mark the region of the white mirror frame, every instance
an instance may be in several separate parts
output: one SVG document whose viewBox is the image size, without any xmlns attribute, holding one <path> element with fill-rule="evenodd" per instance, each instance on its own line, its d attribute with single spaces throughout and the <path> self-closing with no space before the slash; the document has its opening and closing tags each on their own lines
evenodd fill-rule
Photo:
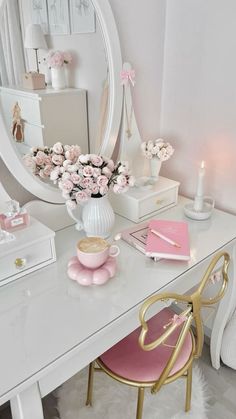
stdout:
<svg viewBox="0 0 236 419">
<path fill-rule="evenodd" d="M 120 73 L 122 69 L 122 61 L 119 38 L 112 10 L 108 0 L 92 0 L 100 25 L 105 44 L 109 69 L 110 78 L 109 83 L 110 92 L 107 124 L 103 142 L 101 147 L 100 154 L 111 157 L 115 146 L 120 125 L 122 108 L 122 96 L 123 92 L 120 80 Z M 0 104 L 0 155 L 11 173 L 23 187 L 37 197 L 45 201 L 57 204 L 64 203 L 64 200 L 61 195 L 61 191 L 57 188 L 43 182 L 29 172 L 17 154 L 16 146 L 13 141 L 10 141 L 10 135 L 7 131 L 4 121 L 3 114 Z M 0 0 L 0 19 L 1 17 L 2 7 L 7 0 Z"/>
</svg>

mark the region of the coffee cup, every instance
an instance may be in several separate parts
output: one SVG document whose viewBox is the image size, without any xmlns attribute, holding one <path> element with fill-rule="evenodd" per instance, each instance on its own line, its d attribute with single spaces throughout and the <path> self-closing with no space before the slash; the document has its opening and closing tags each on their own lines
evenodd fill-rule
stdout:
<svg viewBox="0 0 236 419">
<path fill-rule="evenodd" d="M 114 257 L 118 256 L 120 250 L 117 245 L 111 245 L 104 239 L 100 237 L 87 237 L 80 240 L 77 244 L 77 256 L 80 263 L 86 267 L 91 269 L 95 269 L 99 267 L 104 264 L 109 256 Z"/>
</svg>

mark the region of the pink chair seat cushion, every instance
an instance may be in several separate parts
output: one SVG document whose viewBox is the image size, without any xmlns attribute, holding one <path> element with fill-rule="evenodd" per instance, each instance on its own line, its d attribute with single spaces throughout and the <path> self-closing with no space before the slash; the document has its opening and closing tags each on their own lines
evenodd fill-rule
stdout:
<svg viewBox="0 0 236 419">
<path fill-rule="evenodd" d="M 103 354 L 100 358 L 104 365 L 114 373 L 122 377 L 131 381 L 148 382 L 158 380 L 172 353 L 173 348 L 163 345 L 158 346 L 157 348 L 151 351 L 144 351 L 139 345 L 138 340 L 140 333 L 141 327 L 139 327 L 129 335 Z M 169 323 L 173 317 L 175 313 L 167 307 L 160 312 L 148 321 L 148 326 L 149 330 L 146 339 L 146 343 L 153 341 L 164 333 L 163 326 Z M 189 358 L 192 351 L 192 340 L 190 332 L 189 332 L 186 337 L 184 344 L 173 368 L 170 375 L 172 375 L 181 369 L 185 365 Z M 182 324 L 169 337 L 166 342 L 169 345 L 175 345 L 182 327 Z"/>
</svg>

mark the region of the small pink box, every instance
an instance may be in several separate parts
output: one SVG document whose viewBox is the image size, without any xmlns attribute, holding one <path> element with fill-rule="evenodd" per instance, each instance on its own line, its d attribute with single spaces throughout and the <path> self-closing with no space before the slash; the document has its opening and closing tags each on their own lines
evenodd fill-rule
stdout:
<svg viewBox="0 0 236 419">
<path fill-rule="evenodd" d="M 23 87 L 27 89 L 36 90 L 45 89 L 46 85 L 45 84 L 45 75 L 40 73 L 34 72 L 30 72 L 28 73 L 24 73 L 23 76 Z"/>
</svg>

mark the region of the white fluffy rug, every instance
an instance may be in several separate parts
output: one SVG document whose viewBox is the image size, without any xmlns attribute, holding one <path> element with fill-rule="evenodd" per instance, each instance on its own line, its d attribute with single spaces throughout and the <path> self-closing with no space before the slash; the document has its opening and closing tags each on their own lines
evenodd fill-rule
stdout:
<svg viewBox="0 0 236 419">
<path fill-rule="evenodd" d="M 137 395 L 137 389 L 119 383 L 109 377 L 105 373 L 99 372 L 95 373 L 94 382 L 93 407 L 85 407 L 88 371 L 87 368 L 82 371 L 70 379 L 57 390 L 56 396 L 58 400 L 57 405 L 60 419 L 135 419 Z M 191 411 L 186 414 L 184 411 L 185 395 L 185 387 L 186 381 L 182 378 L 170 384 L 163 387 L 157 395 L 152 395 L 148 389 L 145 392 L 144 412 L 143 419 L 207 419 L 206 412 L 207 399 L 206 392 L 206 385 L 200 369 L 195 365 L 193 373 L 193 383 L 192 406 Z"/>
</svg>

